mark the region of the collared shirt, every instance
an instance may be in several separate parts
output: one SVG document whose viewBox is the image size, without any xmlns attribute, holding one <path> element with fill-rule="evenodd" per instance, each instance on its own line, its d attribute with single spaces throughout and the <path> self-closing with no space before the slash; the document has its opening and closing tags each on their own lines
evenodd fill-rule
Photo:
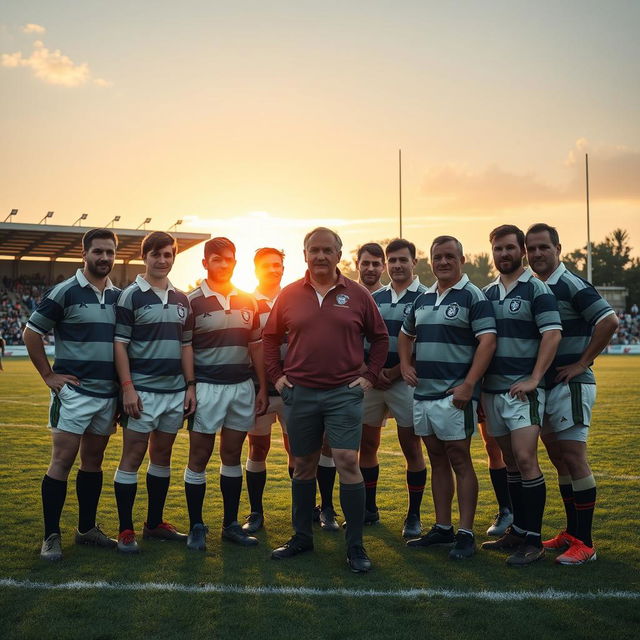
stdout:
<svg viewBox="0 0 640 640">
<path fill-rule="evenodd" d="M 557 368 L 578 362 L 589 344 L 594 326 L 604 318 L 615 313 L 611 307 L 590 283 L 567 269 L 562 262 L 545 282 L 556 297 L 562 324 L 563 335 L 554 360 L 546 375 L 547 388 L 556 386 L 555 378 L 558 373 Z M 595 376 L 590 368 L 572 379 L 572 382 L 595 384 Z"/>
<path fill-rule="evenodd" d="M 528 268 L 506 289 L 499 277 L 483 289 L 485 294 L 493 306 L 497 324 L 497 344 L 493 359 L 486 372 L 482 385 L 483 391 L 490 393 L 506 393 L 516 382 L 529 378 L 536 365 L 541 334 L 549 330 L 561 330 L 562 326 L 555 297 L 547 285 L 535 277 L 531 269 Z M 544 379 L 539 386 L 544 386 Z"/>
<path fill-rule="evenodd" d="M 217 384 L 233 384 L 242 382 L 252 377 L 252 370 L 248 344 L 260 341 L 260 317 L 256 300 L 252 295 L 234 288 L 227 296 L 212 291 L 204 279 L 201 285 L 189 294 L 189 301 L 193 317 L 192 336 L 196 381 Z"/>
<path fill-rule="evenodd" d="M 387 358 L 383 368 L 390 368 L 399 364 L 397 345 L 398 336 L 405 318 L 416 298 L 422 293 L 427 292 L 427 287 L 420 283 L 418 276 L 415 276 L 411 284 L 398 295 L 390 283 L 375 291 L 372 296 L 385 322 L 389 335 L 389 345 Z M 368 358 L 369 344 L 365 341 L 365 357 Z"/>
<path fill-rule="evenodd" d="M 116 308 L 116 322 L 115 341 L 127 344 L 132 383 L 137 390 L 159 393 L 171 393 L 184 390 L 185 386 L 181 359 L 183 346 L 190 344 L 191 338 L 189 329 L 190 323 L 189 303 L 185 294 L 177 290 L 169 282 L 166 290 L 158 290 L 142 277 L 138 275 L 133 283 L 126 287 L 119 296 Z"/>
<path fill-rule="evenodd" d="M 405 319 L 401 331 L 415 339 L 416 372 L 419 381 L 413 396 L 418 400 L 431 400 L 444 398 L 449 390 L 463 382 L 471 366 L 478 343 L 477 337 L 485 333 L 496 333 L 496 322 L 492 306 L 480 289 L 471 283 L 466 274 L 457 282 L 439 295 L 436 283 L 416 298 Z M 479 385 L 474 391 L 474 399 L 479 397 Z"/>
<path fill-rule="evenodd" d="M 363 361 L 363 335 L 371 344 L 371 352 L 366 373 L 361 374 L 374 384 L 386 358 L 388 343 L 388 334 L 383 320 L 369 292 L 362 286 L 346 278 L 337 270 L 338 279 L 334 288 L 324 296 L 322 302 L 318 307 L 318 298 L 307 271 L 305 277 L 289 285 L 283 289 L 274 305 L 263 333 L 266 366 L 269 379 L 275 383 L 284 373 L 293 384 L 320 389 L 329 389 L 347 384 L 358 378 Z M 288 349 L 283 366 L 280 361 L 280 347 L 283 338 L 288 332 Z"/>
<path fill-rule="evenodd" d="M 120 292 L 107 278 L 105 289 L 101 291 L 87 280 L 79 268 L 75 275 L 55 286 L 46 293 L 27 323 L 28 328 L 42 335 L 53 330 L 55 338 L 55 359 L 52 369 L 56 373 L 76 376 L 80 381 L 80 386 L 69 386 L 80 393 L 97 397 L 113 397 L 117 395 L 117 388 L 113 354 L 114 329 L 116 321 L 115 304 Z"/>
</svg>

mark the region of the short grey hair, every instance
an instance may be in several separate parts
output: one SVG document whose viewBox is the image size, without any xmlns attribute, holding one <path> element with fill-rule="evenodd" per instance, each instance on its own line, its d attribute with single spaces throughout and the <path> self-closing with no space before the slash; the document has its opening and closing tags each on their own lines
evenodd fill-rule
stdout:
<svg viewBox="0 0 640 640">
<path fill-rule="evenodd" d="M 430 251 L 430 255 L 433 255 L 433 251 L 434 247 L 441 245 L 448 242 L 454 242 L 456 245 L 460 255 L 462 257 L 464 256 L 463 247 L 460 241 L 456 238 L 452 236 L 446 235 L 441 235 L 434 239 L 431 245 Z"/>
<path fill-rule="evenodd" d="M 334 231 L 326 227 L 317 227 L 307 233 L 304 239 L 304 248 L 306 249 L 309 240 L 313 235 L 317 233 L 324 232 L 331 234 L 334 238 L 336 247 L 339 252 L 342 248 L 342 241 L 339 235 Z"/>
</svg>

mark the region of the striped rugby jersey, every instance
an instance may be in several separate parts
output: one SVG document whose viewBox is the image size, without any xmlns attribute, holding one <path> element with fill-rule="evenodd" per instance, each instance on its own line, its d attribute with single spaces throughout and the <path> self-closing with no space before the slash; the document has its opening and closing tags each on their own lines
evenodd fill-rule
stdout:
<svg viewBox="0 0 640 640">
<path fill-rule="evenodd" d="M 132 381 L 136 390 L 158 393 L 172 393 L 185 390 L 185 383 L 181 363 L 182 347 L 190 344 L 190 334 L 189 330 L 190 316 L 189 303 L 186 295 L 173 287 L 170 283 L 162 298 L 140 274 L 135 281 L 123 290 L 117 301 L 115 341 L 127 344 L 131 376 Z"/>
<path fill-rule="evenodd" d="M 418 384 L 414 392 L 414 400 L 434 400 L 446 397 L 447 391 L 463 382 L 471 366 L 478 342 L 477 337 L 485 333 L 496 333 L 496 323 L 492 305 L 480 289 L 471 283 L 466 273 L 456 284 L 438 295 L 437 282 L 417 297 L 406 316 L 401 331 L 415 339 L 416 369 Z M 479 384 L 474 391 L 474 400 L 479 398 Z"/>
<path fill-rule="evenodd" d="M 575 363 L 580 359 L 590 341 L 594 326 L 601 320 L 615 312 L 590 283 L 567 269 L 561 262 L 558 267 L 545 282 L 556 297 L 561 318 L 563 335 L 554 360 L 546 375 L 546 384 L 549 389 L 558 384 L 554 381 L 557 374 L 557 367 Z M 570 381 L 572 382 L 595 384 L 595 376 L 590 368 Z"/>
<path fill-rule="evenodd" d="M 497 344 L 493 359 L 484 377 L 481 390 L 488 393 L 507 393 L 513 384 L 529 378 L 536 364 L 541 334 L 548 330 L 561 330 L 562 326 L 555 297 L 547 285 L 535 277 L 531 269 L 527 268 L 507 292 L 499 277 L 482 290 L 493 306 L 497 325 Z M 544 388 L 544 378 L 539 385 Z"/>
<path fill-rule="evenodd" d="M 215 384 L 236 384 L 252 378 L 252 370 L 248 344 L 261 340 L 260 316 L 255 298 L 249 294 L 234 288 L 227 297 L 212 291 L 204 279 L 200 286 L 189 294 L 189 301 L 193 318 L 193 331 L 192 340 L 194 356 L 196 381 Z"/>
<path fill-rule="evenodd" d="M 427 292 L 427 287 L 420 283 L 418 276 L 415 276 L 411 284 L 398 296 L 390 283 L 375 291 L 372 296 L 378 307 L 389 333 L 389 347 L 384 368 L 392 368 L 400 363 L 397 348 L 397 338 L 405 318 L 409 312 L 414 301 L 420 294 Z M 368 358 L 370 345 L 365 339 L 365 357 Z"/>
<path fill-rule="evenodd" d="M 106 398 L 116 396 L 118 391 L 113 354 L 113 345 L 116 320 L 115 304 L 120 292 L 108 278 L 105 289 L 101 292 L 88 281 L 79 268 L 74 276 L 56 285 L 46 293 L 28 320 L 27 327 L 43 336 L 53 330 L 55 338 L 55 360 L 52 368 L 55 373 L 77 376 L 81 383 L 79 387 L 67 385 L 72 389 L 89 396 Z"/>
<path fill-rule="evenodd" d="M 256 288 L 253 293 L 253 295 L 256 300 L 258 307 L 258 311 L 260 323 L 260 327 L 261 333 L 264 328 L 272 308 L 278 296 L 277 295 L 272 299 L 267 297 Z M 287 349 L 287 335 L 285 334 L 280 350 L 281 356 L 281 362 L 283 365 Z M 270 396 L 279 396 L 279 394 L 272 383 L 268 381 L 268 392 Z M 257 387 L 259 383 L 256 373 L 253 370 L 252 375 L 254 383 Z"/>
</svg>

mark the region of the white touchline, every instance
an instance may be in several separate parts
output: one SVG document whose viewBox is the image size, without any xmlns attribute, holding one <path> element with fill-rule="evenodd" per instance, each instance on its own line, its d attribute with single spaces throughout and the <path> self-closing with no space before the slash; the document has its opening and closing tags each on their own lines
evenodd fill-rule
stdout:
<svg viewBox="0 0 640 640">
<path fill-rule="evenodd" d="M 192 585 L 173 583 L 127 583 L 96 581 L 73 581 L 61 583 L 42 582 L 4 578 L 0 580 L 0 587 L 33 590 L 74 590 L 149 591 L 191 593 L 206 593 L 257 595 L 275 595 L 309 597 L 353 597 L 357 598 L 374 597 L 414 599 L 422 598 L 469 599 L 492 601 L 559 600 L 640 599 L 640 592 L 603 590 L 585 592 L 561 591 L 550 589 L 538 591 L 497 591 L 493 590 L 467 591 L 444 589 L 403 589 L 399 590 L 349 589 L 267 586 L 258 587 L 228 584 L 210 584 Z"/>
</svg>

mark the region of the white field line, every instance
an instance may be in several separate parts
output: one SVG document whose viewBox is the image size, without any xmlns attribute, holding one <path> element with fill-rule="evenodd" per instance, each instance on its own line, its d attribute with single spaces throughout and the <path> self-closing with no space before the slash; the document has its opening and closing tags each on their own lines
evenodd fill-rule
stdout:
<svg viewBox="0 0 640 640">
<path fill-rule="evenodd" d="M 49 406 L 49 402 L 33 402 L 26 399 L 22 400 L 22 399 L 18 400 L 13 398 L 8 398 L 0 397 L 0 403 L 15 404 L 25 405 L 32 406 L 40 407 L 45 406 Z"/>
<path fill-rule="evenodd" d="M 311 597 L 336 597 L 367 598 L 372 597 L 414 599 L 421 598 L 466 599 L 502 602 L 536 600 L 591 600 L 618 599 L 635 600 L 640 599 L 640 592 L 607 590 L 580 592 L 549 589 L 538 591 L 495 591 L 491 590 L 471 591 L 444 589 L 405 589 L 397 590 L 349 589 L 267 586 L 256 587 L 239 585 L 214 584 L 190 585 L 171 583 L 126 583 L 95 581 L 73 581 L 62 583 L 56 583 L 8 579 L 0 579 L 0 587 L 30 590 L 49 590 L 76 591 L 82 590 L 137 591 L 146 591 L 176 593 L 207 593 L 253 595 L 273 595 Z"/>
</svg>

